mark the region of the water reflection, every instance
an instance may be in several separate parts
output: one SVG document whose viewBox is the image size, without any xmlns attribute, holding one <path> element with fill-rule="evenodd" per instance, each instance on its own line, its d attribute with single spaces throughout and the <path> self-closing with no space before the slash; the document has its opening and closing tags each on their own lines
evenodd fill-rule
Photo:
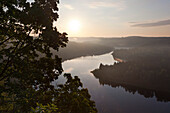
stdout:
<svg viewBox="0 0 170 113">
<path fill-rule="evenodd" d="M 66 61 L 62 64 L 65 71 L 70 73 L 73 75 L 79 76 L 84 85 L 84 87 L 88 88 L 93 100 L 96 102 L 97 110 L 98 108 L 99 113 L 167 113 L 170 109 L 170 103 L 158 102 L 155 96 L 151 98 L 146 98 L 138 93 L 137 92 L 129 93 L 125 91 L 123 87 L 118 87 L 114 88 L 108 85 L 104 85 L 104 83 L 99 82 L 99 78 L 97 80 L 91 72 L 93 70 L 99 68 L 100 64 L 107 65 L 113 65 L 115 62 L 111 54 L 113 53 L 109 53 L 107 54 L 96 56 L 92 56 L 82 57 Z M 60 83 L 64 82 L 64 78 L 61 76 L 58 82 L 59 83 Z"/>
<path fill-rule="evenodd" d="M 115 66 L 120 65 L 125 65 L 123 64 L 117 64 L 114 66 L 109 66 L 101 64 L 99 69 L 96 69 L 92 71 L 95 77 L 99 79 L 100 84 L 105 84 L 109 85 L 113 87 L 117 87 L 121 86 L 122 87 L 127 91 L 133 94 L 137 92 L 138 93 L 142 95 L 146 98 L 150 98 L 155 96 L 157 99 L 157 101 L 162 101 L 166 102 L 170 101 L 170 96 L 169 83 L 167 79 L 165 77 L 165 80 L 162 80 L 163 76 L 163 75 L 159 77 L 159 81 L 156 81 L 155 76 L 152 76 L 148 77 L 143 75 L 143 78 L 138 76 L 140 75 L 135 75 L 133 72 L 133 76 L 131 73 L 132 76 L 128 76 L 126 72 L 124 70 L 123 73 L 124 73 L 123 76 L 121 72 L 117 73 L 116 70 L 119 70 L 116 68 L 115 70 Z M 120 66 L 119 68 L 121 68 Z"/>
</svg>

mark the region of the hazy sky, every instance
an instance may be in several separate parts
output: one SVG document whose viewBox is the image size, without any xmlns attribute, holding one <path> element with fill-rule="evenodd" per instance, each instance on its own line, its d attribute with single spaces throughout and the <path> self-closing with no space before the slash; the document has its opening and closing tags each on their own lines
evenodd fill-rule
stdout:
<svg viewBox="0 0 170 113">
<path fill-rule="evenodd" d="M 59 9 L 59 15 L 60 17 L 57 22 L 58 30 L 61 32 L 67 32 L 69 37 L 115 37 L 120 36 L 118 37 L 127 36 L 163 36 L 170 36 L 170 0 L 60 0 Z M 70 27 L 73 26 L 73 28 Z"/>
</svg>

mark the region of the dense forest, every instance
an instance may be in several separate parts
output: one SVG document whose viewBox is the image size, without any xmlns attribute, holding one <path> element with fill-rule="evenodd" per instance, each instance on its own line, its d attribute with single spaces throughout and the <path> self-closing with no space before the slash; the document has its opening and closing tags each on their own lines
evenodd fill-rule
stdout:
<svg viewBox="0 0 170 113">
<path fill-rule="evenodd" d="M 170 60 L 169 62 L 170 54 L 170 47 L 165 40 L 166 39 L 162 39 L 165 43 L 165 44 L 161 43 L 161 40 L 159 45 L 155 46 L 154 47 L 155 43 L 153 43 L 149 45 L 141 47 L 134 47 L 130 49 L 120 49 L 114 50 L 113 57 L 122 59 L 125 62 L 119 63 L 117 63 L 111 66 L 103 65 L 101 64 L 99 68 L 93 71 L 92 72 L 96 78 L 98 78 L 101 84 L 106 84 L 110 85 L 114 87 L 120 86 L 125 88 L 125 90 L 133 93 L 137 92 L 142 95 L 146 97 L 151 97 L 156 96 L 157 100 L 160 101 L 170 101 L 170 96 L 169 98 L 170 92 Z"/>
</svg>

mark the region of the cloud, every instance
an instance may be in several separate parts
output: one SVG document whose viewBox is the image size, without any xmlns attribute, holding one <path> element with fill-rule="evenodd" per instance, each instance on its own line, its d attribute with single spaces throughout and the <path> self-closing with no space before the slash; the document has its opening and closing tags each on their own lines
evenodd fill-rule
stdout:
<svg viewBox="0 0 170 113">
<path fill-rule="evenodd" d="M 64 4 L 63 7 L 69 9 L 69 10 L 73 10 L 74 9 L 71 5 L 67 4 Z"/>
<path fill-rule="evenodd" d="M 152 27 L 163 26 L 170 25 L 170 19 L 166 20 L 163 20 L 155 22 L 145 23 L 143 23 L 131 25 L 133 27 Z"/>
<path fill-rule="evenodd" d="M 110 2 L 106 1 L 108 2 L 104 1 L 106 2 L 102 1 L 104 2 L 93 2 L 89 3 L 89 7 L 92 8 L 98 8 L 102 7 L 109 8 L 115 8 L 119 10 L 121 10 L 125 9 L 125 2 L 124 1 L 114 2 Z"/>
<path fill-rule="evenodd" d="M 129 22 L 127 23 L 134 24 L 138 22 L 136 22 Z"/>
</svg>

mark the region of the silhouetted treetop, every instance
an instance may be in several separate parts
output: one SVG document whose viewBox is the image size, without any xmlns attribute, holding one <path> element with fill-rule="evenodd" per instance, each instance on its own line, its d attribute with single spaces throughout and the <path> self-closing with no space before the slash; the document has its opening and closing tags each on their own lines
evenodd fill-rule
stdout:
<svg viewBox="0 0 170 113">
<path fill-rule="evenodd" d="M 94 102 L 90 100 L 90 97 L 87 90 L 83 89 L 80 81 L 77 77 L 73 78 L 67 74 L 66 77 L 68 81 L 64 86 L 68 88 L 61 87 L 63 88 L 55 89 L 51 82 L 56 80 L 63 71 L 61 64 L 61 59 L 57 55 L 53 55 L 51 51 L 52 50 L 57 52 L 60 47 L 65 47 L 68 41 L 67 34 L 58 32 L 56 27 L 53 23 L 59 17 L 57 12 L 58 8 L 57 6 L 59 2 L 58 0 L 35 0 L 31 3 L 26 0 L 1 0 L 0 3 L 0 112 L 30 112 L 36 109 L 41 107 L 45 110 L 53 109 L 49 112 L 64 112 L 63 106 L 70 112 L 82 110 L 81 112 L 83 113 L 84 109 L 95 112 L 97 111 L 95 107 Z M 77 103 L 86 105 L 79 108 L 73 106 L 71 101 L 69 101 L 73 99 L 79 99 Z M 55 102 L 60 100 L 68 104 L 57 102 Z M 67 106 L 74 108 L 75 109 L 69 109 Z M 66 92 L 63 95 L 63 89 Z M 63 100 L 68 97 L 70 97 L 66 100 Z M 75 85 L 74 83 L 80 83 Z M 73 93 L 75 95 L 69 95 Z M 76 98 L 74 97 L 76 94 Z"/>
</svg>

